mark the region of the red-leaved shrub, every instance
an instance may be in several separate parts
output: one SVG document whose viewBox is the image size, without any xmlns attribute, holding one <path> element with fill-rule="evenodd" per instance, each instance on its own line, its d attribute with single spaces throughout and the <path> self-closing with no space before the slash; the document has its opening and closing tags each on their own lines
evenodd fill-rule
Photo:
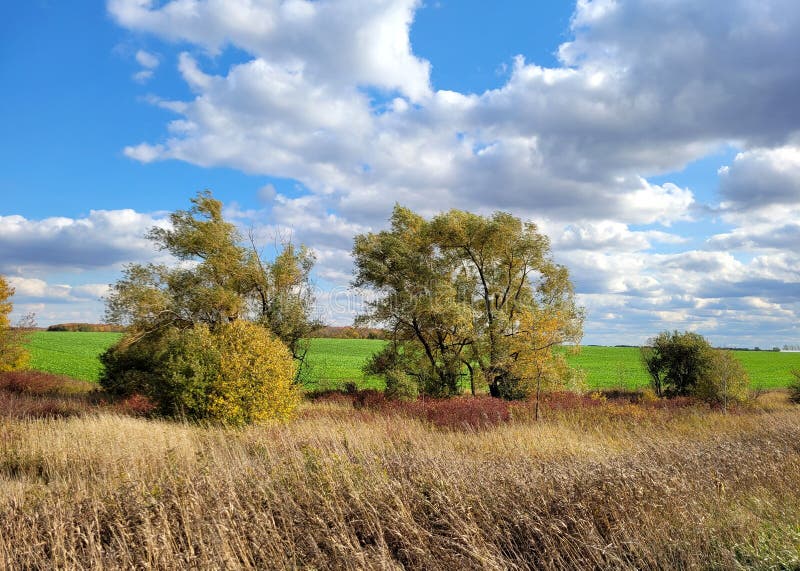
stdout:
<svg viewBox="0 0 800 571">
<path fill-rule="evenodd" d="M 27 418 L 62 418 L 76 416 L 81 416 L 89 412 L 89 405 L 86 401 L 50 396 L 33 396 L 5 391 L 0 391 L 0 418 L 22 419 Z"/>
<path fill-rule="evenodd" d="M 56 418 L 78 416 L 105 411 L 130 416 L 147 416 L 155 409 L 154 404 L 146 397 L 136 394 L 121 400 L 109 399 L 96 384 L 40 371 L 15 371 L 0 373 L 0 417 L 15 418 Z"/>
<path fill-rule="evenodd" d="M 156 409 L 156 405 L 147 397 L 139 394 L 134 394 L 130 396 L 110 405 L 111 409 L 120 414 L 130 416 L 141 417 L 150 415 Z"/>
<path fill-rule="evenodd" d="M 38 371 L 12 371 L 0 373 L 0 391 L 18 394 L 36 395 L 40 396 L 59 392 L 64 384 L 66 377 L 51 374 Z"/>
</svg>

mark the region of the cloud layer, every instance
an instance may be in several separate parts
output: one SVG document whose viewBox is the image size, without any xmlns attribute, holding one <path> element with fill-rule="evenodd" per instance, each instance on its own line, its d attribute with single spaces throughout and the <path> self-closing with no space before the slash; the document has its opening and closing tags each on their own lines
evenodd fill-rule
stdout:
<svg viewBox="0 0 800 571">
<path fill-rule="evenodd" d="M 724 6 L 689 0 L 578 0 L 571 23 L 570 39 L 557 48 L 559 66 L 546 68 L 517 56 L 505 86 L 479 94 L 437 90 L 430 80 L 431 63 L 415 54 L 409 36 L 419 0 L 169 0 L 108 0 L 107 10 L 121 27 L 167 43 L 179 42 L 184 51 L 171 64 L 194 95 L 184 100 L 150 99 L 176 115 L 159 140 L 131 141 L 124 154 L 143 163 L 173 159 L 204 167 L 228 167 L 251 173 L 297 180 L 306 193 L 289 197 L 270 187 L 261 190 L 264 212 L 247 214 L 267 231 L 289 230 L 318 251 L 318 276 L 329 285 L 347 285 L 352 235 L 382 226 L 396 200 L 428 215 L 454 206 L 486 213 L 499 208 L 536 221 L 551 236 L 557 257 L 569 265 L 590 314 L 586 337 L 593 342 L 638 342 L 662 328 L 698 328 L 718 342 L 765 345 L 800 336 L 796 323 L 800 305 L 797 244 L 800 237 L 800 106 L 800 68 L 794 62 L 800 50 L 800 6 L 792 0 L 732 0 Z M 0 230 L 0 247 L 13 242 L 16 253 L 0 256 L 0 268 L 16 269 L 37 265 L 111 265 L 140 253 L 141 241 L 114 238 L 118 226 L 124 235 L 153 222 L 151 215 L 121 211 L 92 213 L 85 221 L 31 221 L 7 216 L 0 228 L 22 228 L 13 236 Z M 731 145 L 741 152 L 719 172 L 718 194 L 710 201 L 669 177 L 690 163 Z M 245 56 L 221 72 L 207 62 L 230 48 Z M 153 71 L 162 60 L 142 50 L 135 56 L 143 71 Z M 109 232 L 111 239 L 102 244 L 81 238 L 84 232 Z"/>
</svg>

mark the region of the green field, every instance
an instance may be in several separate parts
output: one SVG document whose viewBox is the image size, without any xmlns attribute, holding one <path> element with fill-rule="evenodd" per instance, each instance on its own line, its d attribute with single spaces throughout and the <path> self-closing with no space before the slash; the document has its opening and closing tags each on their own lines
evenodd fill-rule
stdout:
<svg viewBox="0 0 800 571">
<path fill-rule="evenodd" d="M 30 343 L 33 368 L 91 381 L 98 380 L 100 367 L 97 356 L 121 336 L 115 333 L 35 332 Z M 365 361 L 386 342 L 378 340 L 326 339 L 311 339 L 304 381 L 309 388 L 320 389 L 340 388 L 344 382 L 353 381 L 366 388 L 381 388 L 381 380 L 376 378 L 365 378 L 361 370 Z M 615 387 L 636 388 L 648 385 L 647 376 L 639 361 L 638 348 L 584 346 L 577 355 L 569 355 L 570 364 L 585 369 L 589 388 L 604 388 Z M 750 375 L 753 387 L 767 389 L 785 387 L 791 379 L 790 369 L 800 369 L 800 353 L 781 353 L 765 351 L 739 351 L 735 354 L 743 363 Z"/>
<path fill-rule="evenodd" d="M 578 355 L 569 355 L 568 360 L 574 366 L 581 367 L 586 371 L 588 388 L 606 388 L 613 387 L 636 388 L 648 386 L 649 382 L 647 374 L 639 360 L 639 349 L 634 347 L 613 347 L 583 346 Z M 744 365 L 751 379 L 751 384 L 754 388 L 769 389 L 786 387 L 792 378 L 789 370 L 800 369 L 800 353 L 782 353 L 766 351 L 734 351 L 735 355 Z"/>
<path fill-rule="evenodd" d="M 29 346 L 31 354 L 31 364 L 34 369 L 60 374 L 83 380 L 96 381 L 99 377 L 101 366 L 97 357 L 122 336 L 118 333 L 66 332 L 42 332 L 33 332 Z"/>
<path fill-rule="evenodd" d="M 304 384 L 310 388 L 320 390 L 340 388 L 344 382 L 353 381 L 363 388 L 382 388 L 382 381 L 377 378 L 365 378 L 361 370 L 364 364 L 370 356 L 381 349 L 386 342 L 381 340 L 353 339 L 340 339 L 316 338 L 310 340 L 307 361 L 307 369 L 304 376 Z"/>
</svg>

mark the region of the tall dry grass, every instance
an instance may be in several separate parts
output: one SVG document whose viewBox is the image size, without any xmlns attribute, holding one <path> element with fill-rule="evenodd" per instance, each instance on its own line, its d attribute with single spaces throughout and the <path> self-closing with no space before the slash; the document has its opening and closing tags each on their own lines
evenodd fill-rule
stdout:
<svg viewBox="0 0 800 571">
<path fill-rule="evenodd" d="M 774 401 L 767 408 L 726 415 L 698 409 L 664 410 L 603 403 L 586 411 L 551 411 L 544 422 L 515 421 L 481 431 L 443 430 L 405 416 L 333 402 L 305 403 L 298 418 L 288 424 L 242 430 L 191 426 L 101 413 L 74 418 L 0 419 L 0 567 L 10 569 L 88 568 L 227 569 L 552 569 L 797 568 L 800 564 L 800 409 Z"/>
</svg>

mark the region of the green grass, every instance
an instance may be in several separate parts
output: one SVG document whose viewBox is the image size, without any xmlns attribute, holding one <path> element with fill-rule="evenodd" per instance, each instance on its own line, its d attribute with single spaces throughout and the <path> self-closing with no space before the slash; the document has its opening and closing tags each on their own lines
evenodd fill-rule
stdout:
<svg viewBox="0 0 800 571">
<path fill-rule="evenodd" d="M 383 383 L 381 379 L 374 377 L 365 377 L 362 372 L 362 367 L 372 354 L 379 351 L 384 345 L 386 341 L 376 340 L 315 338 L 310 340 L 307 362 L 308 368 L 305 374 L 305 383 L 308 388 L 320 390 L 340 388 L 344 383 L 350 381 L 355 382 L 362 388 L 383 388 Z"/>
<path fill-rule="evenodd" d="M 28 347 L 31 353 L 31 366 L 35 369 L 69 376 L 78 379 L 90 381 L 98 381 L 101 368 L 98 356 L 122 336 L 118 333 L 66 332 L 34 332 Z"/>
<path fill-rule="evenodd" d="M 750 375 L 752 386 L 760 389 L 785 388 L 793 378 L 789 371 L 800 369 L 800 353 L 784 353 L 765 351 L 736 351 L 736 355 L 741 361 Z"/>
<path fill-rule="evenodd" d="M 588 387 L 594 389 L 615 387 L 634 389 L 648 386 L 649 379 L 639 360 L 639 349 L 631 347 L 610 347 L 584 346 L 577 355 L 568 355 L 568 361 L 574 366 L 580 367 L 586 371 Z M 752 388 L 767 389 L 785 388 L 792 378 L 789 370 L 800 369 L 800 353 L 782 353 L 767 351 L 734 351 L 735 356 L 742 362 L 750 377 Z"/>
<path fill-rule="evenodd" d="M 568 353 L 568 361 L 572 366 L 582 368 L 586 373 L 586 381 L 589 389 L 597 389 L 613 387 L 630 389 L 648 386 L 648 377 L 640 362 L 638 348 L 585 346 L 580 348 L 579 353 L 575 354 Z"/>
<path fill-rule="evenodd" d="M 66 375 L 83 380 L 97 381 L 101 367 L 96 357 L 119 338 L 121 334 L 103 333 L 35 332 L 30 343 L 33 368 Z M 382 388 L 382 381 L 376 377 L 365 378 L 361 369 L 366 360 L 386 343 L 380 340 L 312 339 L 310 343 L 305 383 L 308 388 L 321 390 L 339 388 L 347 381 L 356 382 L 361 388 Z M 638 348 L 584 346 L 577 355 L 568 355 L 569 363 L 586 371 L 588 387 L 594 389 L 615 387 L 636 388 L 647 386 L 648 378 L 640 363 Z M 742 362 L 750 375 L 753 387 L 767 389 L 786 387 L 791 380 L 790 369 L 800 369 L 800 353 L 781 353 L 765 351 L 737 351 L 736 355 Z"/>
</svg>

